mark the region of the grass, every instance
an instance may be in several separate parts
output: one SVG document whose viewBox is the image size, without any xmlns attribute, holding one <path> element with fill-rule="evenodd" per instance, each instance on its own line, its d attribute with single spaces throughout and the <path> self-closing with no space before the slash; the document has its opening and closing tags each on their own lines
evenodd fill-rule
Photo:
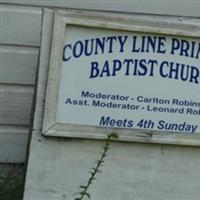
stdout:
<svg viewBox="0 0 200 200">
<path fill-rule="evenodd" d="M 0 164 L 0 200 L 22 200 L 23 193 L 24 177 L 23 172 L 24 166 L 22 165 L 16 165 Z"/>
</svg>

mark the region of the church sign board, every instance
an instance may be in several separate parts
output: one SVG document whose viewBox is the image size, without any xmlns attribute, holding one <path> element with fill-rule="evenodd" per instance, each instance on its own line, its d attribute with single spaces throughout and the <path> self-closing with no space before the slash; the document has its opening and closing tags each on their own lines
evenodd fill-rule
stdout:
<svg viewBox="0 0 200 200">
<path fill-rule="evenodd" d="M 102 17 L 94 13 L 90 16 L 84 13 L 69 14 L 61 12 L 56 12 L 54 18 L 53 34 L 49 62 L 49 71 L 45 103 L 43 129 L 43 134 L 49 136 L 103 139 L 109 132 L 115 132 L 119 134 L 119 140 L 178 144 L 199 145 L 200 125 L 200 40 L 200 28 L 179 22 L 165 23 L 159 21 L 130 18 Z"/>
</svg>

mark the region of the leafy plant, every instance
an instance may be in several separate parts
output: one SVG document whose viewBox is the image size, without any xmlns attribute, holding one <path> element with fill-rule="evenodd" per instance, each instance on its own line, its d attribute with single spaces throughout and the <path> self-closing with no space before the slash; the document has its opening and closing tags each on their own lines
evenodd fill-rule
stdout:
<svg viewBox="0 0 200 200">
<path fill-rule="evenodd" d="M 22 198 L 23 186 L 23 180 L 21 176 L 21 175 L 15 173 L 17 172 L 12 172 L 9 167 L 9 169 L 8 172 L 0 174 L 0 199 L 3 200 L 11 200 L 20 199 Z"/>
<path fill-rule="evenodd" d="M 103 152 L 101 154 L 100 159 L 96 161 L 96 165 L 89 171 L 90 175 L 89 179 L 88 180 L 86 185 L 81 185 L 80 187 L 81 191 L 77 194 L 79 194 L 79 197 L 78 197 L 73 200 L 83 200 L 84 197 L 88 197 L 86 198 L 91 199 L 91 196 L 89 192 L 88 191 L 89 188 L 95 179 L 96 174 L 101 172 L 100 167 L 102 167 L 104 162 L 107 155 L 107 153 L 110 148 L 110 144 L 113 139 L 117 139 L 118 137 L 119 136 L 115 133 L 110 133 L 105 140 L 105 145 L 103 147 Z"/>
</svg>

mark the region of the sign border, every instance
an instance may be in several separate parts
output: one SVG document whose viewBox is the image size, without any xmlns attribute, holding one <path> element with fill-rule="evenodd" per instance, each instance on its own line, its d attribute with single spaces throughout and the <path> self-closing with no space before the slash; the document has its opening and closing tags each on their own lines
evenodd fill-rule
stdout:
<svg viewBox="0 0 200 200">
<path fill-rule="evenodd" d="M 42 67 L 41 65 L 45 58 L 49 60 L 48 78 L 46 88 L 46 93 L 44 111 L 42 130 L 42 134 L 47 136 L 79 138 L 96 139 L 104 139 L 108 133 L 114 132 L 119 135 L 119 141 L 129 141 L 151 143 L 176 144 L 185 145 L 200 146 L 200 134 L 196 135 L 187 134 L 183 133 L 165 132 L 145 130 L 114 128 L 109 128 L 92 126 L 61 124 L 56 122 L 56 112 L 58 99 L 59 85 L 59 81 L 61 70 L 62 60 L 60 59 L 62 56 L 62 47 L 64 40 L 64 36 L 67 25 L 75 25 L 79 26 L 128 31 L 133 31 L 145 33 L 150 33 L 170 35 L 192 37 L 200 38 L 200 22 L 192 21 L 184 22 L 173 18 L 172 20 L 168 18 L 162 17 L 161 18 L 138 15 L 132 15 L 110 14 L 96 12 L 78 11 L 57 11 L 43 10 L 43 26 L 48 23 L 52 18 L 46 16 L 54 14 L 53 15 L 53 33 L 48 42 L 42 35 L 42 39 L 46 42 L 41 41 L 41 54 L 46 54 L 42 51 L 47 51 L 47 49 L 42 47 L 48 44 L 45 43 L 51 43 L 51 47 L 48 56 L 44 58 L 40 55 L 40 72 Z M 46 31 L 44 28 L 42 32 Z"/>
</svg>

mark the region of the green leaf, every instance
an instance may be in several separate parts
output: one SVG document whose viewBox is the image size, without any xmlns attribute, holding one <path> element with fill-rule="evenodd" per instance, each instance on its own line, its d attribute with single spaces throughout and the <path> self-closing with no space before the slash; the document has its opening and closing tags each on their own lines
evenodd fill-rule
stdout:
<svg viewBox="0 0 200 200">
<path fill-rule="evenodd" d="M 88 188 L 86 186 L 82 186 L 81 184 L 80 188 L 84 189 Z"/>
<path fill-rule="evenodd" d="M 112 134 L 111 132 L 110 136 L 109 134 L 110 138 L 114 139 L 118 139 L 119 138 L 118 134 L 113 132 Z"/>
<path fill-rule="evenodd" d="M 87 199 L 91 199 L 91 195 L 89 193 L 85 193 L 85 195 L 89 198 Z"/>
</svg>

